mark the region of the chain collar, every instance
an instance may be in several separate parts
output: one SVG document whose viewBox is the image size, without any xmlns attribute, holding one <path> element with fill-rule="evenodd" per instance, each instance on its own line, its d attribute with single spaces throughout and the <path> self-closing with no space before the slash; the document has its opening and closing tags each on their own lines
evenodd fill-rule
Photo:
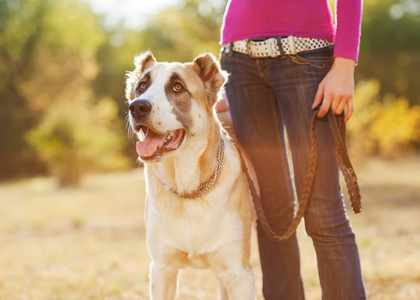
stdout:
<svg viewBox="0 0 420 300">
<path fill-rule="evenodd" d="M 210 179 L 205 182 L 200 184 L 197 188 L 190 192 L 179 193 L 169 188 L 166 188 L 164 184 L 161 182 L 164 187 L 173 194 L 181 198 L 186 199 L 195 199 L 204 195 L 210 191 L 213 187 L 217 180 L 221 172 L 223 166 L 224 160 L 224 151 L 225 147 L 224 140 L 224 131 L 222 137 L 222 138 L 218 148 L 217 157 L 217 162 L 215 170 L 213 175 Z"/>
</svg>

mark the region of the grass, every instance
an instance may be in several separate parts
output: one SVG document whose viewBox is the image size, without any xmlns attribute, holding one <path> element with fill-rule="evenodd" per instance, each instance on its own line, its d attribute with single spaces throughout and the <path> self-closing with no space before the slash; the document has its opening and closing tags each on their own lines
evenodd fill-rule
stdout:
<svg viewBox="0 0 420 300">
<path fill-rule="evenodd" d="M 0 185 L 0 299 L 24 300 L 29 299 L 148 299 L 148 270 L 150 261 L 146 247 L 143 212 L 144 198 L 144 182 L 141 168 L 128 172 L 88 176 L 80 188 L 58 190 L 53 179 L 39 178 Z M 363 195 L 363 213 L 356 215 L 349 212 L 352 225 L 357 234 L 366 288 L 370 300 L 402 299 L 407 300 L 420 299 L 420 177 L 418 173 L 420 157 L 409 157 L 399 161 L 387 162 L 379 160 L 370 160 L 356 166 Z M 177 299 L 216 299 L 216 280 L 210 271 L 187 269 L 181 273 Z M 302 273 L 307 299 L 314 300 L 320 299 L 315 257 L 311 241 L 300 226 L 298 230 L 302 261 Z M 255 236 L 254 235 L 252 261 L 257 281 L 257 299 L 261 299 L 261 274 Z"/>
</svg>

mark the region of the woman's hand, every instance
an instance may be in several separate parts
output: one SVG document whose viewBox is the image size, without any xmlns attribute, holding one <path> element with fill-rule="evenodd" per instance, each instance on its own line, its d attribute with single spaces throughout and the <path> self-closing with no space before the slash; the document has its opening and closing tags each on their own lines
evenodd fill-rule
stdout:
<svg viewBox="0 0 420 300">
<path fill-rule="evenodd" d="M 217 113 L 221 113 L 229 110 L 229 108 L 227 102 L 225 91 L 222 91 L 222 99 L 219 100 L 216 104 L 216 111 Z"/>
<path fill-rule="evenodd" d="M 347 111 L 345 117 L 345 122 L 349 121 L 354 109 L 353 94 L 354 96 L 354 69 L 356 64 L 354 60 L 337 57 L 334 60 L 333 66 L 319 85 L 313 104 L 312 110 L 321 104 L 320 110 L 317 116 L 321 118 L 325 116 L 330 108 L 331 107 L 333 112 L 339 116 L 342 112 L 347 104 Z"/>
</svg>

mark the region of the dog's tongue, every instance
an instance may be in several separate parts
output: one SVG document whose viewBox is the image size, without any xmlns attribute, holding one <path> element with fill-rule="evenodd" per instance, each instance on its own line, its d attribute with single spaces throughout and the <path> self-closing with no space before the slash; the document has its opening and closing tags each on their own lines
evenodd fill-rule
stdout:
<svg viewBox="0 0 420 300">
<path fill-rule="evenodd" d="M 165 134 L 158 134 L 152 131 L 153 130 L 148 130 L 146 135 L 143 141 L 137 141 L 136 146 L 137 154 L 142 157 L 149 157 L 153 155 L 156 151 L 164 145 L 167 136 L 166 132 Z"/>
</svg>

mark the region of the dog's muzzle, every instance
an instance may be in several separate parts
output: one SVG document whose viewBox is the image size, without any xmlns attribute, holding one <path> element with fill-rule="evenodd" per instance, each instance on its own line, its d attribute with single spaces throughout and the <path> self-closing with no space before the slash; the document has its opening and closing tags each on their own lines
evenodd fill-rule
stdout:
<svg viewBox="0 0 420 300">
<path fill-rule="evenodd" d="M 134 131 L 138 134 L 139 140 L 136 145 L 137 154 L 144 161 L 150 161 L 161 157 L 166 152 L 176 150 L 181 144 L 185 136 L 185 130 L 181 128 L 180 129 L 163 132 L 159 132 L 154 128 L 149 127 L 151 122 L 148 118 L 152 110 L 152 104 L 150 101 L 143 99 L 136 99 L 130 103 L 129 110 L 133 120 L 132 124 Z"/>
</svg>

